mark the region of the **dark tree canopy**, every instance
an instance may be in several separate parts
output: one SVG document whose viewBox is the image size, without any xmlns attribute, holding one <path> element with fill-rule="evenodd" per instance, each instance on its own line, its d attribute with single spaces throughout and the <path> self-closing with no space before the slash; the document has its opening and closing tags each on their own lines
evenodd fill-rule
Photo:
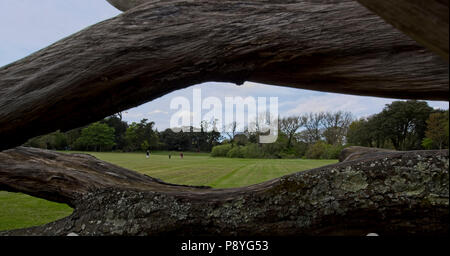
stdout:
<svg viewBox="0 0 450 256">
<path fill-rule="evenodd" d="M 422 141 L 425 136 L 425 132 L 427 128 L 427 122 L 433 110 L 425 101 L 394 101 L 393 103 L 386 105 L 382 112 L 369 117 L 365 121 L 364 119 L 353 122 L 350 126 L 348 136 L 349 143 L 356 145 L 375 147 L 385 147 L 388 143 L 398 150 L 416 150 L 422 148 Z"/>
</svg>

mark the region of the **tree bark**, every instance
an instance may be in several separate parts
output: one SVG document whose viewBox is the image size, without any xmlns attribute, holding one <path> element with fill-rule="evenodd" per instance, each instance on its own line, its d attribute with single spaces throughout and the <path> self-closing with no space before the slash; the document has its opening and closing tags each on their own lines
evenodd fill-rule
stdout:
<svg viewBox="0 0 450 256">
<path fill-rule="evenodd" d="M 90 155 L 86 154 L 67 154 L 33 148 L 20 147 L 13 149 L 0 152 L 0 190 L 4 190 L 14 192 L 21 192 L 49 200 L 62 203 L 66 203 L 75 208 L 75 201 L 87 193 L 92 191 L 107 188 L 150 190 L 165 192 L 170 192 L 172 186 L 179 190 L 180 185 L 170 185 L 161 181 L 139 173 L 122 168 L 106 162 L 101 161 Z M 186 186 L 182 186 L 187 192 L 194 187 L 200 189 L 204 187 Z"/>
<path fill-rule="evenodd" d="M 394 1 L 388 0 L 357 0 L 362 4 L 379 15 L 388 22 L 418 42 L 439 54 L 448 61 L 449 59 L 449 0 L 398 0 Z"/>
<path fill-rule="evenodd" d="M 356 146 L 349 146 L 351 147 L 347 147 L 342 150 L 339 156 L 339 162 L 350 161 L 356 160 L 362 158 L 363 158 L 369 155 L 373 155 L 380 152 L 383 153 L 396 151 L 394 150 L 387 149 L 381 148 L 368 147 Z"/>
<path fill-rule="evenodd" d="M 384 0 L 375 1 L 367 0 L 357 0 L 362 4 L 379 15 L 388 22 L 423 45 L 439 54 L 448 61 L 449 29 L 449 4 L 448 0 L 431 0 L 427 1 L 419 0 L 400 0 L 396 1 Z M 106 0 L 111 4 L 121 11 L 126 11 L 153 0 Z"/>
<path fill-rule="evenodd" d="M 384 97 L 447 100 L 449 95 L 447 62 L 401 33 L 355 1 L 302 0 L 290 1 L 257 0 L 244 2 L 231 0 L 216 1 L 202 0 L 191 1 L 181 0 L 151 1 L 111 19 L 85 29 L 25 58 L 0 69 L 0 151 L 20 145 L 30 138 L 60 129 L 64 131 L 85 125 L 117 112 L 136 106 L 178 89 L 208 81 L 220 81 L 242 84 L 245 80 L 283 86 L 324 91 Z"/>
<path fill-rule="evenodd" d="M 449 226 L 449 162 L 448 151 L 387 152 L 368 155 L 361 159 L 322 167 L 293 174 L 252 186 L 230 189 L 218 189 L 173 185 L 100 161 L 91 156 L 62 154 L 38 149 L 18 148 L 0 152 L 0 188 L 12 191 L 19 191 L 45 198 L 71 204 L 75 209 L 71 216 L 43 226 L 3 232 L 0 235 L 66 235 L 73 232 L 80 235 L 272 235 L 364 235 L 370 232 L 375 232 L 381 235 L 418 234 L 447 235 Z"/>
<path fill-rule="evenodd" d="M 122 11 L 126 11 L 136 7 L 144 3 L 149 2 L 154 0 L 107 0 L 109 3 L 118 9 Z"/>
</svg>

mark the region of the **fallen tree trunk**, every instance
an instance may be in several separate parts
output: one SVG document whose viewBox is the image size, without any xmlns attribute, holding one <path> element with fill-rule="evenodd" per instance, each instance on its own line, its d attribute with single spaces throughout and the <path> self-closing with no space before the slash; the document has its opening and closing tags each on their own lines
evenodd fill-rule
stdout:
<svg viewBox="0 0 450 256">
<path fill-rule="evenodd" d="M 14 192 L 21 192 L 49 200 L 62 203 L 66 203 L 75 208 L 75 201 L 85 194 L 89 192 L 106 188 L 150 190 L 154 191 L 169 192 L 172 186 L 178 189 L 179 185 L 170 185 L 159 180 L 114 165 L 106 162 L 100 161 L 94 157 L 86 154 L 64 154 L 51 151 L 32 148 L 19 147 L 15 149 L 0 152 L 0 190 L 4 190 Z M 187 186 L 185 191 L 190 191 Z M 190 187 L 191 188 L 203 188 L 201 187 Z"/>
<path fill-rule="evenodd" d="M 381 148 L 366 147 L 358 146 L 349 146 L 351 147 L 347 147 L 342 150 L 339 156 L 339 162 L 348 161 L 352 161 L 361 158 L 363 158 L 368 155 L 373 155 L 377 153 L 393 152 L 394 150 L 385 149 Z"/>
<path fill-rule="evenodd" d="M 360 159 L 301 172 L 248 187 L 229 189 L 216 189 L 171 185 L 103 162 L 89 156 L 64 154 L 35 149 L 19 148 L 0 153 L 0 163 L 8 162 L 0 167 L 0 188 L 19 191 L 51 199 L 56 198 L 55 194 L 61 193 L 60 201 L 65 201 L 75 207 L 74 213 L 69 217 L 40 227 L 2 232 L 0 235 L 65 235 L 72 233 L 83 235 L 300 235 L 364 235 L 372 231 L 382 235 L 407 234 L 448 234 L 449 222 L 449 160 L 448 151 L 387 152 L 383 155 L 369 156 Z M 41 177 L 54 177 L 58 172 L 58 179 L 49 178 L 47 182 L 41 182 Z M 82 159 L 84 164 L 73 166 L 77 159 Z M 27 173 L 43 173 L 33 177 Z M 36 191 L 48 191 L 48 193 L 32 193 Z M 79 189 L 64 189 L 73 186 Z M 130 184 L 125 184 L 125 180 L 130 180 Z M 66 165 L 73 167 L 68 171 Z M 104 181 L 100 186 L 98 180 Z"/>
<path fill-rule="evenodd" d="M 448 61 L 449 59 L 449 0 L 398 0 L 394 1 L 388 0 L 357 0 L 362 4 L 379 15 L 388 22 L 423 45 L 439 54 Z"/>
<path fill-rule="evenodd" d="M 25 58 L 0 69 L 0 151 L 20 145 L 30 138 L 59 129 L 63 131 L 82 126 L 112 114 L 141 104 L 180 88 L 208 81 L 221 81 L 239 84 L 248 81 L 324 91 L 385 97 L 448 100 L 448 62 L 418 44 L 355 1 L 287 1 L 257 0 L 244 2 L 231 0 L 216 1 L 200 0 L 193 1 L 179 0 L 165 1 L 149 1 L 114 18 L 94 25 Z"/>
<path fill-rule="evenodd" d="M 420 0 L 396 0 L 398 1 L 382 0 L 375 1 L 367 0 L 357 0 L 359 2 L 373 11 L 395 27 L 425 46 L 439 54 L 448 61 L 449 57 L 448 53 L 449 37 L 449 0 L 430 0 L 426 1 Z M 153 0 L 106 0 L 111 4 L 121 11 L 126 11 Z"/>
</svg>

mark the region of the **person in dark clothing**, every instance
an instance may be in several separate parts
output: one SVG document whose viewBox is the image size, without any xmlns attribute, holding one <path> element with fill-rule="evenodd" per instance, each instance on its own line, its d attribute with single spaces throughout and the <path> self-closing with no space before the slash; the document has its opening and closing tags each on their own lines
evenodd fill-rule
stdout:
<svg viewBox="0 0 450 256">
<path fill-rule="evenodd" d="M 148 149 L 146 152 L 146 158 L 149 158 L 150 154 L 150 151 Z"/>
</svg>

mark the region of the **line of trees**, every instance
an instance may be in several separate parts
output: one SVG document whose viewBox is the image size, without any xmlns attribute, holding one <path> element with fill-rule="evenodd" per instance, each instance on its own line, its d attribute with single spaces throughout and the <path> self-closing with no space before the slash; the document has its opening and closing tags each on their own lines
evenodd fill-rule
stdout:
<svg viewBox="0 0 450 256">
<path fill-rule="evenodd" d="M 380 113 L 354 121 L 350 126 L 347 136 L 349 144 L 371 147 L 386 148 L 398 150 L 442 149 L 448 148 L 449 136 L 449 111 L 435 110 L 422 101 L 397 101 L 386 106 Z"/>
<path fill-rule="evenodd" d="M 215 131 L 209 131 L 208 127 L 213 124 L 202 122 L 200 128 L 188 127 L 179 132 L 169 129 L 159 132 L 155 127 L 155 123 L 146 119 L 129 124 L 123 120 L 120 113 L 104 119 L 93 124 L 63 133 L 58 131 L 47 135 L 34 138 L 28 141 L 25 145 L 35 147 L 60 150 L 107 151 L 112 150 L 126 152 L 153 150 L 211 152 L 211 156 L 251 158 L 296 158 L 333 159 L 337 158 L 344 147 L 353 145 L 401 150 L 436 149 L 449 148 L 449 111 L 435 110 L 423 101 L 412 101 L 396 101 L 388 105 L 379 113 L 365 118 L 354 119 L 352 113 L 343 111 L 331 112 L 309 113 L 279 119 L 279 130 L 277 142 L 268 144 L 260 143 L 259 136 L 267 133 L 259 130 L 255 120 L 256 131 L 250 132 L 248 128 L 243 132 L 237 132 L 238 123 L 234 122 L 228 125 L 228 132 L 221 134 Z"/>
<path fill-rule="evenodd" d="M 310 113 L 297 116 L 292 116 L 279 119 L 278 124 L 279 130 L 277 142 L 268 144 L 259 143 L 258 139 L 261 132 L 251 132 L 247 129 L 242 133 L 227 132 L 228 139 L 222 142 L 222 145 L 214 147 L 211 152 L 212 156 L 229 157 L 256 158 L 313 158 L 332 159 L 337 158 L 345 143 L 345 139 L 348 128 L 353 119 L 351 112 L 337 111 L 339 112 L 330 112 Z"/>
<path fill-rule="evenodd" d="M 218 145 L 221 138 L 220 133 L 214 131 L 208 132 L 206 130 L 207 123 L 203 122 L 200 129 L 195 129 L 191 127 L 186 128 L 179 132 L 173 132 L 170 128 L 160 132 L 154 127 L 155 123 L 143 118 L 139 123 L 134 122 L 130 124 L 122 120 L 121 114 L 119 113 L 84 127 L 78 128 L 64 133 L 59 131 L 46 135 L 37 137 L 29 140 L 25 146 L 56 150 L 104 151 L 115 151 L 130 152 L 152 150 L 210 152 L 213 146 Z"/>
<path fill-rule="evenodd" d="M 438 149 L 449 148 L 449 111 L 435 110 L 423 101 L 409 100 L 411 101 L 396 101 L 386 105 L 384 109 L 379 113 L 368 117 L 355 120 L 350 112 L 330 112 L 310 113 L 297 116 L 286 117 L 279 120 L 279 127 L 280 131 L 277 142 L 270 144 L 259 144 L 256 139 L 258 134 L 246 132 L 239 134 L 228 133 L 230 139 L 212 149 L 212 156 L 238 157 L 251 158 L 290 158 L 333 159 L 337 158 L 344 147 L 355 145 L 360 146 L 373 147 L 402 150 Z"/>
</svg>

